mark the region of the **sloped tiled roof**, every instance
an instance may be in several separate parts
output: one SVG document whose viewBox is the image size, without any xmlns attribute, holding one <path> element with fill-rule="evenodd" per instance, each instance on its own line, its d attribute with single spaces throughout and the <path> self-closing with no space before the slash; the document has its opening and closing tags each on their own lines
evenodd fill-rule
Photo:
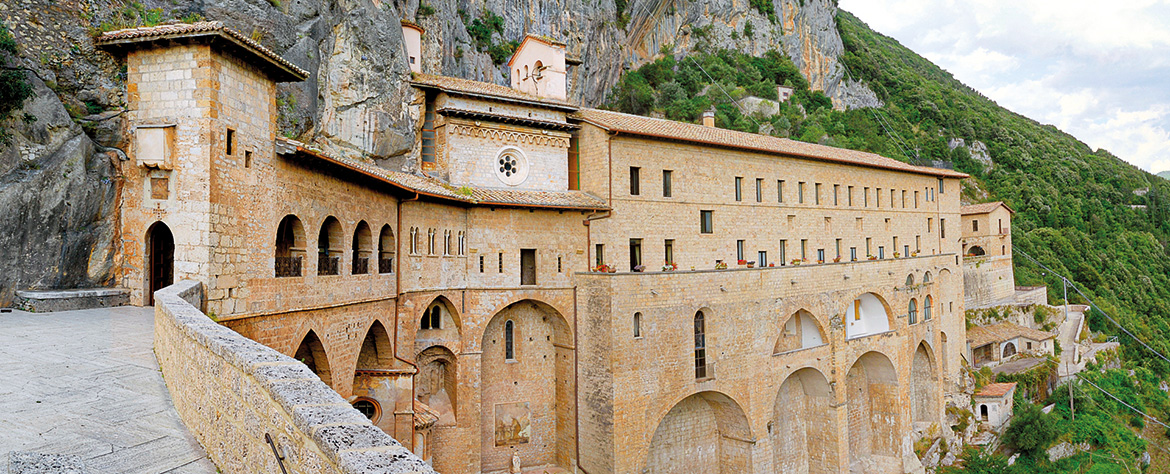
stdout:
<svg viewBox="0 0 1170 474">
<path fill-rule="evenodd" d="M 94 41 L 97 46 L 109 48 L 139 43 L 146 43 L 185 38 L 207 37 L 224 39 L 258 58 L 278 75 L 274 75 L 274 80 L 281 81 L 305 80 L 309 73 L 243 34 L 227 27 L 220 21 L 205 21 L 193 23 L 169 23 L 156 26 L 125 29 L 103 33 Z"/>
<path fill-rule="evenodd" d="M 460 202 L 472 205 L 530 207 L 559 209 L 600 210 L 609 209 L 604 200 L 582 191 L 543 191 L 496 189 L 473 187 L 458 188 L 433 178 L 385 169 L 375 165 L 347 158 L 330 156 L 303 143 L 278 136 L 276 140 L 276 151 L 281 154 L 299 154 L 340 166 L 407 191 L 441 199 Z"/>
<path fill-rule="evenodd" d="M 414 73 L 412 82 L 417 86 L 431 87 L 450 93 L 491 98 L 499 100 L 524 103 L 530 105 L 569 111 L 577 111 L 577 106 L 565 101 L 541 97 L 521 92 L 512 88 L 496 84 L 445 76 L 441 76 L 419 73 Z"/>
<path fill-rule="evenodd" d="M 769 136 L 700 125 L 589 108 L 584 108 L 575 113 L 576 118 L 611 131 L 660 138 L 784 155 L 884 169 L 953 178 L 965 178 L 969 175 L 949 170 L 916 166 L 872 153 L 837 148 Z"/>
<path fill-rule="evenodd" d="M 976 393 L 975 396 L 980 397 L 991 397 L 998 398 L 1002 397 L 1013 390 L 1017 386 L 1017 382 L 1010 382 L 1008 383 L 994 383 L 984 386 L 983 389 Z"/>
<path fill-rule="evenodd" d="M 1014 214 L 1014 210 L 1009 207 L 1002 201 L 996 201 L 994 202 L 982 203 L 964 206 L 961 207 L 961 215 L 985 214 L 991 212 L 1001 206 L 1008 210 L 1010 213 Z"/>
<path fill-rule="evenodd" d="M 414 423 L 414 427 L 416 430 L 420 430 L 428 428 L 434 425 L 440 418 L 440 414 L 424 403 L 418 400 L 413 400 Z"/>
<path fill-rule="evenodd" d="M 1042 341 L 1056 337 L 1053 333 L 1042 331 L 1021 326 L 1008 322 L 1001 322 L 992 325 L 973 327 L 967 331 L 968 339 L 971 348 L 977 348 L 993 342 L 1001 342 L 1018 337 L 1022 337 L 1036 341 Z"/>
</svg>

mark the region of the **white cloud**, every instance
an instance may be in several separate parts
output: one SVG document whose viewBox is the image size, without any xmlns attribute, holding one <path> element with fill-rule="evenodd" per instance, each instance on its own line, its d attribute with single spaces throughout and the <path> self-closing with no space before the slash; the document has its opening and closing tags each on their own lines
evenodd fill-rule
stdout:
<svg viewBox="0 0 1170 474">
<path fill-rule="evenodd" d="M 896 39 L 1007 108 L 1041 122 L 1054 124 L 1094 147 L 1103 147 L 1120 157 L 1150 171 L 1170 170 L 1170 56 L 1164 54 L 1170 47 L 1170 2 L 1163 0 L 1130 0 L 1108 3 L 1092 0 L 840 0 L 840 7 L 858 16 L 874 29 Z"/>
</svg>

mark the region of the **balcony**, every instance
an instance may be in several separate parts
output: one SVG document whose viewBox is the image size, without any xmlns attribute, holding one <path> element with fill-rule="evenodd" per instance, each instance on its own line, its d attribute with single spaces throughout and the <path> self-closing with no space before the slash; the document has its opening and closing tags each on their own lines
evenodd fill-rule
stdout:
<svg viewBox="0 0 1170 474">
<path fill-rule="evenodd" d="M 357 275 L 365 274 L 369 273 L 369 258 L 354 258 L 352 265 L 352 274 Z"/>
<path fill-rule="evenodd" d="M 302 276 L 302 257 L 275 257 L 275 277 L 298 277 Z"/>
<path fill-rule="evenodd" d="M 319 255 L 318 264 L 318 275 L 339 275 L 339 266 L 340 257 L 333 257 L 323 254 Z"/>
</svg>

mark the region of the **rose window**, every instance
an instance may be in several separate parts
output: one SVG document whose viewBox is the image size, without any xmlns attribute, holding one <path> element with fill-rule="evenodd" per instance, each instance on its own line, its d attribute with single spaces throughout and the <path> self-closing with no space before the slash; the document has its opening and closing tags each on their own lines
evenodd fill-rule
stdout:
<svg viewBox="0 0 1170 474">
<path fill-rule="evenodd" d="M 529 164 L 527 158 L 522 151 L 514 147 L 507 147 L 500 151 L 497 155 L 494 161 L 493 166 L 496 176 L 502 183 L 508 186 L 517 186 L 522 184 L 527 179 L 529 171 Z"/>
</svg>

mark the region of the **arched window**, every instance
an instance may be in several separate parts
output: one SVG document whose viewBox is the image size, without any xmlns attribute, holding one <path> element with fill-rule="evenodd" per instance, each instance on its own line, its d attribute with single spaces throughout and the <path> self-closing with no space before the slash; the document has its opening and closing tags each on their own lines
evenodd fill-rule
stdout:
<svg viewBox="0 0 1170 474">
<path fill-rule="evenodd" d="M 909 324 L 913 324 L 917 323 L 918 313 L 917 307 L 917 303 L 916 299 L 911 299 L 909 305 L 908 310 L 909 320 Z"/>
<path fill-rule="evenodd" d="M 299 219 L 293 215 L 286 215 L 278 225 L 276 240 L 275 277 L 296 277 L 302 275 L 302 259 L 305 249 L 304 231 Z"/>
<path fill-rule="evenodd" d="M 705 351 L 705 319 L 702 311 L 698 311 L 694 317 L 695 355 L 695 369 L 696 379 L 701 379 L 706 378 L 708 373 L 706 356 Z"/>
<path fill-rule="evenodd" d="M 967 254 L 969 256 L 982 256 L 987 253 L 979 246 L 973 246 L 968 249 Z"/>
<path fill-rule="evenodd" d="M 423 313 L 420 323 L 420 328 L 425 330 L 428 329 L 442 329 L 442 307 L 440 303 L 435 303 Z"/>
<path fill-rule="evenodd" d="M 450 230 L 444 230 L 444 255 L 452 255 L 452 239 Z"/>
<path fill-rule="evenodd" d="M 932 275 L 929 271 L 924 274 L 922 282 L 924 284 L 932 282 Z"/>
<path fill-rule="evenodd" d="M 418 235 L 418 228 L 412 227 L 410 230 L 410 239 L 409 250 L 412 255 L 418 253 L 417 239 Z"/>
<path fill-rule="evenodd" d="M 371 230 L 368 224 L 364 221 L 360 221 L 355 230 L 352 243 L 352 275 L 369 274 L 369 260 L 372 253 L 372 241 Z"/>
<path fill-rule="evenodd" d="M 384 225 L 381 230 L 379 238 L 378 263 L 379 273 L 393 273 L 393 259 L 396 252 L 393 231 L 389 225 Z"/>
<path fill-rule="evenodd" d="M 340 274 L 340 259 L 342 254 L 343 236 L 343 232 L 339 221 L 335 218 L 331 216 L 325 219 L 320 231 L 318 241 L 318 275 L 336 275 Z"/>
<path fill-rule="evenodd" d="M 633 317 L 633 334 L 635 338 L 641 338 L 641 325 L 642 313 L 636 312 Z"/>
<path fill-rule="evenodd" d="M 906 281 L 905 284 L 907 286 L 913 286 L 914 284 L 914 276 L 915 275 L 911 274 L 906 277 Z"/>
<path fill-rule="evenodd" d="M 435 255 L 436 247 L 436 232 L 434 228 L 430 228 L 428 231 L 428 255 Z"/>
<path fill-rule="evenodd" d="M 465 235 L 463 231 L 458 231 L 458 255 L 462 256 L 465 255 Z"/>
<path fill-rule="evenodd" d="M 504 326 L 505 336 L 504 334 L 505 344 L 505 358 L 508 360 L 515 360 L 514 345 L 514 324 L 512 320 L 507 320 Z"/>
<path fill-rule="evenodd" d="M 932 316 L 932 312 L 933 300 L 931 296 L 927 295 L 924 301 L 924 310 L 923 321 L 929 321 Z"/>
</svg>

